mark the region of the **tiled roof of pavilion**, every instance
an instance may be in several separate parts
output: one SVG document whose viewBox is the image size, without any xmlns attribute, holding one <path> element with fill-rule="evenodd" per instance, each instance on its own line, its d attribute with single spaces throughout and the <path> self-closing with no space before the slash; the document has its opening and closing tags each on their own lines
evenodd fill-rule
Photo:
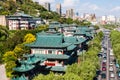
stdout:
<svg viewBox="0 0 120 80">
<path fill-rule="evenodd" d="M 69 43 L 65 43 L 64 40 L 64 39 L 62 34 L 53 34 L 42 32 L 43 33 L 39 33 L 38 32 L 36 41 L 30 44 L 27 44 L 27 46 L 34 47 L 51 47 L 60 48 L 64 48 L 69 46 L 73 44 Z"/>
</svg>

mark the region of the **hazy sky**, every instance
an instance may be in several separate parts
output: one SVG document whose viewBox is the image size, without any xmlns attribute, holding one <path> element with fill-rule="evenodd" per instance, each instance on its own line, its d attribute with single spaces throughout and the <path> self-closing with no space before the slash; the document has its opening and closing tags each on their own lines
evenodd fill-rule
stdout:
<svg viewBox="0 0 120 80">
<path fill-rule="evenodd" d="M 120 16 L 120 0 L 33 0 L 39 2 L 40 4 L 44 4 L 44 2 L 50 2 L 51 4 L 51 10 L 55 11 L 55 8 L 57 3 L 61 3 L 62 7 L 62 12 L 65 13 L 65 10 L 71 8 L 73 8 L 75 12 L 78 12 L 79 14 L 80 15 L 84 13 L 94 13 L 98 16 L 107 15 L 111 15 Z"/>
</svg>

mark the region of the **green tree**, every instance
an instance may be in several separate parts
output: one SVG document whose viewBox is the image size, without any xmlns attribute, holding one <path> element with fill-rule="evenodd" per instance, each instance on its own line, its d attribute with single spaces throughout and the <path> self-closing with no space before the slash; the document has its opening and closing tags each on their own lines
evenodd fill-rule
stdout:
<svg viewBox="0 0 120 80">
<path fill-rule="evenodd" d="M 24 43 L 30 43 L 36 40 L 35 36 L 33 34 L 29 33 L 25 35 L 27 36 L 24 37 Z"/>
<path fill-rule="evenodd" d="M 1 26 L 0 24 L 0 41 L 4 41 L 5 40 L 9 37 L 9 33 L 5 26 Z"/>
<path fill-rule="evenodd" d="M 4 63 L 6 63 L 10 61 L 14 61 L 18 59 L 17 58 L 14 52 L 13 51 L 9 51 L 7 52 L 3 55 L 3 59 Z"/>
<path fill-rule="evenodd" d="M 6 67 L 6 73 L 7 77 L 12 78 L 14 76 L 13 73 L 14 72 L 13 69 L 16 65 L 15 61 L 8 61 L 10 62 L 6 62 L 5 69 Z"/>
<path fill-rule="evenodd" d="M 15 63 L 17 59 L 17 58 L 14 52 L 13 51 L 10 51 L 6 52 L 3 56 L 3 58 L 2 58 L 5 64 L 6 71 L 7 77 L 13 77 L 13 73 L 12 75 L 13 71 L 14 73 L 13 68 L 17 65 Z"/>
</svg>

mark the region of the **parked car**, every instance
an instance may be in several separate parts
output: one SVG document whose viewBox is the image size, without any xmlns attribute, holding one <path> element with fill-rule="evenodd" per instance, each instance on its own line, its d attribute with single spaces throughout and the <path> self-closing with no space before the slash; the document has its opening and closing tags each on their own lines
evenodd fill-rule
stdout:
<svg viewBox="0 0 120 80">
<path fill-rule="evenodd" d="M 103 59 L 103 62 L 107 62 L 107 60 L 105 59 Z"/>
<path fill-rule="evenodd" d="M 117 62 L 116 64 L 116 68 L 119 68 L 119 64 Z"/>
<path fill-rule="evenodd" d="M 106 67 L 102 67 L 102 71 L 106 71 Z"/>
<path fill-rule="evenodd" d="M 120 77 L 120 71 L 117 72 L 119 79 Z"/>
<path fill-rule="evenodd" d="M 102 62 L 102 66 L 106 67 L 104 66 L 106 66 L 106 62 Z"/>
<path fill-rule="evenodd" d="M 102 73 L 101 76 L 101 78 L 105 79 L 106 78 L 106 74 L 104 73 Z"/>
<path fill-rule="evenodd" d="M 114 73 L 110 73 L 110 77 L 113 78 L 115 77 Z"/>
<path fill-rule="evenodd" d="M 108 65 L 112 66 L 113 64 L 113 62 L 109 62 L 111 63 Z"/>
<path fill-rule="evenodd" d="M 98 57 L 102 57 L 102 53 L 98 53 L 97 57 L 98 55 Z"/>
<path fill-rule="evenodd" d="M 104 55 L 103 59 L 107 59 L 106 55 L 105 57 Z"/>
<path fill-rule="evenodd" d="M 96 70 L 96 74 L 98 78 L 98 75 L 100 75 L 101 71 L 102 70 Z"/>
<path fill-rule="evenodd" d="M 113 67 L 109 67 L 109 71 L 113 71 L 114 70 Z"/>
</svg>

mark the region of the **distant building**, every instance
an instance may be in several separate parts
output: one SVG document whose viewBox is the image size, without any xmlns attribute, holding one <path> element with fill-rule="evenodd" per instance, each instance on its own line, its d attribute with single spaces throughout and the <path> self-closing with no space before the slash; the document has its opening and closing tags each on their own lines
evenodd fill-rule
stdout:
<svg viewBox="0 0 120 80">
<path fill-rule="evenodd" d="M 107 22 L 116 22 L 116 17 L 112 15 L 108 15 L 107 18 Z"/>
<path fill-rule="evenodd" d="M 101 19 L 100 24 L 106 24 L 107 20 L 107 16 L 102 16 Z"/>
<path fill-rule="evenodd" d="M 107 17 L 106 16 L 102 16 L 102 21 L 106 21 L 107 19 Z"/>
<path fill-rule="evenodd" d="M 49 12 L 50 10 L 50 3 L 48 3 L 46 2 L 44 6 Z"/>
<path fill-rule="evenodd" d="M 32 16 L 25 14 L 21 13 L 17 13 L 13 15 L 6 16 L 7 21 L 7 25 L 9 28 L 9 30 L 21 30 L 26 29 L 24 30 L 29 29 L 33 29 L 37 26 L 35 25 L 42 24 L 42 22 L 41 18 L 33 18 Z"/>
<path fill-rule="evenodd" d="M 95 21 L 96 21 L 96 15 L 94 14 L 84 13 L 83 18 L 83 19 L 91 22 L 92 20 L 92 22 Z"/>
<path fill-rule="evenodd" d="M 66 17 L 68 18 L 72 18 L 73 20 L 74 14 L 74 10 L 73 9 L 69 9 L 67 10 L 66 11 Z"/>
<path fill-rule="evenodd" d="M 46 2 L 45 3 L 44 5 L 43 5 L 45 9 L 48 9 L 46 10 L 50 11 L 50 3 Z"/>
<path fill-rule="evenodd" d="M 6 26 L 6 17 L 4 15 L 0 15 L 0 25 L 5 26 Z"/>
<path fill-rule="evenodd" d="M 101 24 L 108 24 L 115 23 L 117 20 L 115 16 L 113 15 L 108 15 L 106 16 L 102 16 L 101 19 Z"/>
<path fill-rule="evenodd" d="M 61 16 L 62 13 L 61 8 L 61 4 L 57 4 L 56 7 L 56 12 Z"/>
<path fill-rule="evenodd" d="M 120 23 L 120 17 L 118 17 L 117 19 L 116 17 L 116 22 L 119 23 Z"/>
</svg>

